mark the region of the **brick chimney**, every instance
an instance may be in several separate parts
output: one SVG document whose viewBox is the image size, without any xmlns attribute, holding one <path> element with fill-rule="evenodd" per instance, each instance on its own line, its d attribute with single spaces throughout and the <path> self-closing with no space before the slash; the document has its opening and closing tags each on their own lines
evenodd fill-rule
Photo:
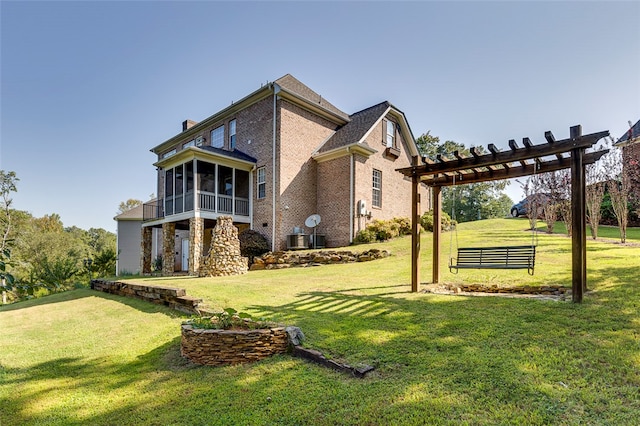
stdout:
<svg viewBox="0 0 640 426">
<path fill-rule="evenodd" d="M 182 130 L 183 132 L 187 130 L 197 124 L 197 122 L 192 120 L 186 119 L 182 124 Z"/>
</svg>

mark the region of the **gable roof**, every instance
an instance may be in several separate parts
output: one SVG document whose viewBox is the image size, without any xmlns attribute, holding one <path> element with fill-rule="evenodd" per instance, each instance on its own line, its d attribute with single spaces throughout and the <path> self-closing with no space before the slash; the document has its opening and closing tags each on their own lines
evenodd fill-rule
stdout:
<svg viewBox="0 0 640 426">
<path fill-rule="evenodd" d="M 157 154 L 170 147 L 179 141 L 190 138 L 219 121 L 263 99 L 276 93 L 280 96 L 329 119 L 339 125 L 345 124 L 349 119 L 349 115 L 339 109 L 291 75 L 287 74 L 273 82 L 264 84 L 258 89 L 238 101 L 197 123 L 151 149 L 153 153 Z"/>
<path fill-rule="evenodd" d="M 385 101 L 381 103 L 355 113 L 350 116 L 350 121 L 335 132 L 316 152 L 320 154 L 361 141 L 366 134 L 387 111 L 390 107 L 389 102 Z"/>
<path fill-rule="evenodd" d="M 248 162 L 255 163 L 257 162 L 257 159 L 237 149 L 231 151 L 219 148 L 208 146 L 202 146 L 198 148 L 223 156 L 236 159 Z"/>
<path fill-rule="evenodd" d="M 286 74 L 286 75 L 274 81 L 282 89 L 304 100 L 313 104 L 316 104 L 325 110 L 329 111 L 345 120 L 349 120 L 349 115 L 336 107 L 320 95 L 302 83 L 290 74 Z"/>
<path fill-rule="evenodd" d="M 114 220 L 119 221 L 137 221 L 135 220 L 143 221 L 143 204 L 141 204 L 124 212 L 114 217 Z M 158 199 L 153 199 L 152 202 Z"/>
<path fill-rule="evenodd" d="M 318 160 L 321 158 L 331 158 L 327 155 L 335 156 L 335 153 L 343 148 L 352 147 L 360 147 L 370 153 L 378 152 L 370 146 L 364 140 L 378 123 L 386 116 L 390 115 L 397 119 L 400 128 L 408 147 L 410 157 L 419 155 L 415 139 L 403 112 L 396 108 L 389 101 L 385 101 L 378 104 L 355 113 L 349 117 L 350 121 L 341 127 L 330 137 L 314 152 L 313 157 Z"/>
<path fill-rule="evenodd" d="M 633 143 L 639 139 L 640 139 L 640 120 L 638 120 L 623 136 L 619 138 L 615 145 L 618 146 L 623 146 L 628 144 Z"/>
</svg>

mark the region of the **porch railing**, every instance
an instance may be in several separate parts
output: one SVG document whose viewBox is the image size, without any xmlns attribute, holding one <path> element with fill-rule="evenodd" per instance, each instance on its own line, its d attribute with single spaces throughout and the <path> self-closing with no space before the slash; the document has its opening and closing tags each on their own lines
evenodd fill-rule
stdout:
<svg viewBox="0 0 640 426">
<path fill-rule="evenodd" d="M 240 216 L 249 216 L 249 199 L 224 195 L 217 195 L 211 192 L 197 191 L 197 201 L 196 210 L 227 214 L 234 214 Z M 193 203 L 194 199 L 191 193 L 187 193 L 184 199 L 184 209 L 182 196 L 168 197 L 163 200 L 154 201 L 143 205 L 143 221 L 158 219 L 185 211 L 190 211 L 194 209 Z"/>
<path fill-rule="evenodd" d="M 163 218 L 164 216 L 163 201 L 154 201 L 152 202 L 143 204 L 143 221 L 153 220 L 154 219 Z"/>
</svg>

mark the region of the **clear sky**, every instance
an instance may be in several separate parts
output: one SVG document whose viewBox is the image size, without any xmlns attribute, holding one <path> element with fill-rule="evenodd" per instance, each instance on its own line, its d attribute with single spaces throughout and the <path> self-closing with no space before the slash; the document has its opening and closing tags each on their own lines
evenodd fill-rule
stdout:
<svg viewBox="0 0 640 426">
<path fill-rule="evenodd" d="M 153 147 L 180 132 L 183 119 L 202 120 L 269 82 L 290 73 L 348 114 L 387 99 L 406 114 L 415 137 L 425 132 L 471 146 L 492 143 L 506 149 L 508 140 L 530 137 L 534 144 L 544 143 L 544 131 L 551 130 L 558 140 L 569 136 L 569 127 L 581 123 L 585 134 L 609 129 L 616 139 L 628 129 L 627 122 L 640 119 L 640 2 L 289 2 L 47 1 L 1 1 L 1 102 L 0 169 L 15 171 L 20 180 L 13 207 L 40 216 L 58 212 L 65 226 L 116 230 L 115 216 L 120 202 L 132 198 L 145 200 L 156 191 Z M 517 182 L 507 192 L 514 200 L 522 195 Z"/>
</svg>

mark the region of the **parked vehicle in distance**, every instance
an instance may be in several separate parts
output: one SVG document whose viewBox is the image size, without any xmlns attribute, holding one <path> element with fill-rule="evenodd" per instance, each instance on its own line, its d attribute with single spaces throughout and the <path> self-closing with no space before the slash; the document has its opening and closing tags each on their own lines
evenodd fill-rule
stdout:
<svg viewBox="0 0 640 426">
<path fill-rule="evenodd" d="M 533 194 L 526 197 L 526 198 L 515 204 L 511 207 L 510 212 L 512 217 L 527 216 L 528 212 L 527 208 L 530 201 L 536 197 L 538 197 L 543 206 L 545 204 L 549 201 L 549 195 L 542 193 L 537 194 Z"/>
</svg>

